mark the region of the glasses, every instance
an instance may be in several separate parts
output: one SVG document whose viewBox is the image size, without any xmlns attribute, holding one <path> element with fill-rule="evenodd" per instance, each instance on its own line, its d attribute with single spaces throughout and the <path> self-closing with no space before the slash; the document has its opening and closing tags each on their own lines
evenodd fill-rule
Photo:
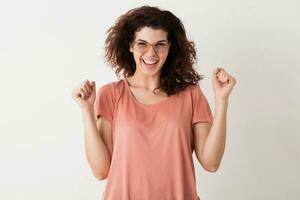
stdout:
<svg viewBox="0 0 300 200">
<path fill-rule="evenodd" d="M 159 53 L 163 53 L 167 51 L 169 47 L 170 43 L 168 42 L 159 42 L 152 44 L 149 43 L 145 41 L 142 41 L 138 40 L 133 42 L 133 46 L 136 51 L 140 53 L 144 53 L 148 51 L 149 51 L 150 47 L 153 47 L 155 51 L 155 52 Z"/>
</svg>

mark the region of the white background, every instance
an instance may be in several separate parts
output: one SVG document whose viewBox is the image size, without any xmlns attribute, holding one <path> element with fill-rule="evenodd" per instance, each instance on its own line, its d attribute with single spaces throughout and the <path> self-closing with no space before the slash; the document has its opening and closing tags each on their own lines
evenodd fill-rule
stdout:
<svg viewBox="0 0 300 200">
<path fill-rule="evenodd" d="M 211 81 L 211 72 L 214 67 L 220 65 L 238 80 L 230 96 L 228 109 L 226 150 L 219 170 L 215 174 L 205 171 L 194 157 L 197 179 L 197 189 L 201 200 L 283 200 L 300 200 L 299 182 L 300 156 L 299 108 L 300 86 L 299 70 L 300 52 L 300 26 L 299 1 L 250 0 L 204 1 L 138 1 L 36 0 L 13 0 L 0 2 L 0 88 L 0 135 L 0 199 L 7 200 L 65 200 L 100 199 L 106 182 L 100 181 L 93 177 L 85 156 L 83 142 L 83 128 L 81 111 L 71 97 L 72 89 L 86 79 L 96 81 L 97 88 L 110 81 L 116 80 L 114 73 L 104 62 L 103 49 L 106 31 L 115 21 L 117 17 L 132 8 L 146 4 L 170 10 L 183 21 L 189 38 L 195 41 L 199 60 L 197 70 L 206 77 L 200 84 L 214 111 L 214 97 Z"/>
</svg>

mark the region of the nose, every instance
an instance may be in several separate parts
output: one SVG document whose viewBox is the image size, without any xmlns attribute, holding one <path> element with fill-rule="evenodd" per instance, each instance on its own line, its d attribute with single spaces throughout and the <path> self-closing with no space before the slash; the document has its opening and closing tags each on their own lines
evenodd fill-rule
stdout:
<svg viewBox="0 0 300 200">
<path fill-rule="evenodd" d="M 152 44 L 149 49 L 146 53 L 146 54 L 155 55 L 157 54 L 155 50 L 155 48 Z"/>
</svg>

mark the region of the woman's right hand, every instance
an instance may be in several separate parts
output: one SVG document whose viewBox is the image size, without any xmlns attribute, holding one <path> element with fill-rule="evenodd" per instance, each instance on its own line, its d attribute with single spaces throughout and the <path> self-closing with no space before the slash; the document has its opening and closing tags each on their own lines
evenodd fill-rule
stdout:
<svg viewBox="0 0 300 200">
<path fill-rule="evenodd" d="M 79 106 L 84 110 L 93 110 L 95 98 L 96 96 L 96 86 L 94 81 L 90 81 L 86 80 L 78 85 L 79 86 L 75 87 L 72 93 L 72 97 Z"/>
</svg>

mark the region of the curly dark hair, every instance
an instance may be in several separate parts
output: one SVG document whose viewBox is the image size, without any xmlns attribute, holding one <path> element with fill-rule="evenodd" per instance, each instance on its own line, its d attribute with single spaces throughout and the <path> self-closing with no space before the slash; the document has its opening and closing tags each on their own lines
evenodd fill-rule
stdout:
<svg viewBox="0 0 300 200">
<path fill-rule="evenodd" d="M 153 93 L 159 88 L 169 96 L 185 89 L 189 85 L 196 85 L 203 77 L 203 75 L 199 75 L 193 67 L 196 61 L 196 51 L 194 42 L 187 39 L 185 29 L 180 19 L 167 10 L 162 10 L 157 7 L 146 6 L 142 6 L 131 10 L 117 18 L 115 25 L 109 28 L 106 32 L 108 35 L 105 41 L 105 61 L 114 68 L 117 78 L 122 74 L 125 78 L 133 75 L 136 68 L 136 64 L 132 52 L 129 51 L 130 43 L 134 42 L 135 32 L 145 27 L 150 27 L 154 29 L 161 29 L 167 32 L 168 40 L 171 44 L 167 58 L 161 70 L 160 81 L 160 85 L 154 89 Z"/>
</svg>

